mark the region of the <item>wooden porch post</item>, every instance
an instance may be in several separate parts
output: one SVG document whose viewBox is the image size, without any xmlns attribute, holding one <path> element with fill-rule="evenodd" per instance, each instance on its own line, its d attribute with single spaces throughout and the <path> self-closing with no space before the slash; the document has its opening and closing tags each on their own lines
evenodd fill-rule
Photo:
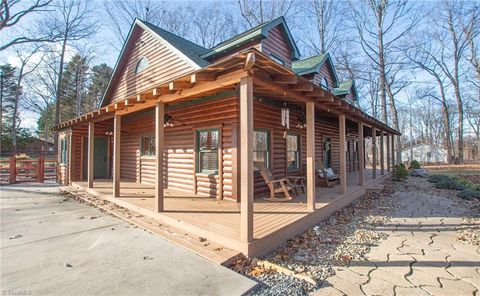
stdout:
<svg viewBox="0 0 480 296">
<path fill-rule="evenodd" d="M 343 115 L 339 115 L 339 121 L 340 153 L 340 183 L 341 181 L 340 188 L 340 193 L 344 194 L 347 193 L 347 186 L 346 165 L 346 153 L 345 155 L 346 150 L 345 143 L 346 139 L 345 122 L 345 115 L 341 114 Z"/>
<path fill-rule="evenodd" d="M 364 185 L 364 165 L 365 159 L 364 142 L 363 123 L 359 122 L 361 123 L 358 123 L 358 146 L 359 152 L 358 150 L 359 158 L 359 185 L 362 186 Z"/>
<path fill-rule="evenodd" d="M 252 77 L 242 77 L 240 83 L 240 156 L 240 183 L 241 209 L 240 241 L 248 243 L 253 241 L 253 204 L 254 200 L 253 191 L 253 111 L 253 90 Z"/>
<path fill-rule="evenodd" d="M 382 130 L 380 130 L 380 161 L 381 175 L 384 175 L 385 171 L 385 165 L 384 163 L 385 159 L 384 154 L 385 150 L 384 143 L 384 131 Z"/>
<path fill-rule="evenodd" d="M 121 116 L 115 114 L 114 119 L 114 127 L 113 160 L 113 197 L 120 197 L 120 159 L 121 127 Z"/>
<path fill-rule="evenodd" d="M 87 159 L 87 172 L 88 188 L 93 188 L 94 168 L 94 122 L 89 122 L 88 125 L 88 138 Z"/>
<path fill-rule="evenodd" d="M 391 139 L 392 140 L 391 145 L 391 151 L 392 163 L 392 167 L 396 164 L 395 157 L 395 135 L 392 134 Z"/>
<path fill-rule="evenodd" d="M 155 110 L 155 158 L 156 168 L 155 191 L 155 207 L 157 212 L 164 212 L 164 195 L 163 172 L 163 167 L 164 139 L 164 121 L 165 107 L 164 102 L 157 102 Z"/>
<path fill-rule="evenodd" d="M 375 179 L 376 177 L 376 168 L 377 162 L 376 137 L 376 128 L 374 127 L 372 127 L 372 178 Z"/>
<path fill-rule="evenodd" d="M 315 106 L 314 102 L 306 102 L 306 120 L 307 126 L 306 130 L 307 150 L 307 189 L 306 191 L 307 195 L 307 208 L 310 212 L 315 210 L 316 195 L 315 188 L 316 190 L 315 173 Z"/>
<path fill-rule="evenodd" d="M 386 135 L 386 155 L 387 161 L 386 159 L 387 167 L 387 172 L 390 172 L 391 163 L 390 156 L 390 136 L 388 132 Z"/>
</svg>

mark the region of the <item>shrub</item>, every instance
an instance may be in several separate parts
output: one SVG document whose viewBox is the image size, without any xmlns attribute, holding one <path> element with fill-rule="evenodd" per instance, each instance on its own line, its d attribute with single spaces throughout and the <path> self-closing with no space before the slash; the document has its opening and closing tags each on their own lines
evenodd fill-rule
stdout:
<svg viewBox="0 0 480 296">
<path fill-rule="evenodd" d="M 408 168 L 410 170 L 416 169 L 420 169 L 421 168 L 420 163 L 416 160 L 412 160 Z"/>
<path fill-rule="evenodd" d="M 475 199 L 480 199 L 480 192 L 479 190 L 475 190 L 471 189 L 468 188 L 468 189 L 463 190 L 458 193 L 457 196 L 463 199 L 472 199 L 477 198 Z"/>
<path fill-rule="evenodd" d="M 467 188 L 466 186 L 458 182 L 459 181 L 453 178 L 449 178 L 448 180 L 444 180 L 440 181 L 435 184 L 435 187 L 439 189 L 446 189 L 459 190 L 463 190 Z"/>
<path fill-rule="evenodd" d="M 428 179 L 428 181 L 432 183 L 436 183 L 449 180 L 450 178 L 449 176 L 445 175 L 431 175 Z"/>
<path fill-rule="evenodd" d="M 408 172 L 404 164 L 396 164 L 393 168 L 392 174 L 393 180 L 397 181 L 401 181 L 407 179 L 408 175 Z"/>
</svg>

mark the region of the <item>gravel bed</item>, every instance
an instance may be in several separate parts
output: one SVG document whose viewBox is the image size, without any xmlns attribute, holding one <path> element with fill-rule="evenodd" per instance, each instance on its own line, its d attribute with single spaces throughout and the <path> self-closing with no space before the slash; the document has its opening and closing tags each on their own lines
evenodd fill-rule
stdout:
<svg viewBox="0 0 480 296">
<path fill-rule="evenodd" d="M 384 190 L 377 193 L 368 193 L 342 209 L 335 212 L 330 217 L 303 233 L 287 241 L 277 249 L 260 259 L 268 261 L 312 279 L 317 282 L 316 286 L 291 276 L 258 267 L 255 260 L 249 261 L 245 259 L 239 260 L 232 268 L 236 271 L 248 276 L 260 283 L 256 290 L 252 291 L 250 295 L 306 295 L 320 285 L 323 280 L 334 274 L 334 266 L 348 266 L 351 261 L 364 261 L 371 247 L 377 245 L 378 241 L 386 238 L 386 234 L 372 230 L 377 226 L 389 221 L 391 210 L 395 208 L 394 199 L 388 198 L 393 191 L 393 183 L 386 181 Z"/>
<path fill-rule="evenodd" d="M 461 207 L 467 209 L 459 233 L 459 240 L 469 244 L 480 245 L 480 200 L 465 200 L 456 196 L 456 191 L 436 188 L 424 178 L 409 178 L 404 182 L 385 181 L 384 191 L 376 193 L 368 193 L 342 209 L 334 213 L 328 218 L 307 231 L 287 241 L 283 245 L 260 259 L 267 261 L 309 277 L 317 282 L 316 286 L 292 276 L 288 276 L 270 269 L 265 269 L 256 265 L 257 260 L 241 259 L 231 268 L 259 282 L 258 287 L 248 295 L 306 295 L 322 284 L 323 280 L 335 274 L 334 267 L 348 266 L 351 261 L 366 261 L 365 255 L 381 240 L 386 239 L 387 234 L 373 230 L 377 226 L 382 225 L 390 220 L 390 212 L 396 208 L 395 198 L 389 198 L 395 191 L 412 192 L 419 192 L 452 199 Z"/>
</svg>

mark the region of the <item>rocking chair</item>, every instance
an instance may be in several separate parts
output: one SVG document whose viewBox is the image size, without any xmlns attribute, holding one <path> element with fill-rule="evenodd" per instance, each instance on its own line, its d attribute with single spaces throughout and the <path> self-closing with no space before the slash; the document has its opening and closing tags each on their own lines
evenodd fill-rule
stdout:
<svg viewBox="0 0 480 296">
<path fill-rule="evenodd" d="M 263 166 L 263 163 L 257 162 L 254 165 L 257 170 L 258 170 L 268 186 L 270 190 L 270 198 L 276 198 L 275 193 L 283 193 L 287 200 L 291 200 L 292 196 L 290 195 L 290 191 L 295 191 L 298 195 L 297 182 L 302 182 L 302 185 L 298 186 L 299 187 L 303 187 L 303 177 L 295 178 L 294 182 L 288 177 L 277 179 L 274 178 L 269 169 Z"/>
</svg>

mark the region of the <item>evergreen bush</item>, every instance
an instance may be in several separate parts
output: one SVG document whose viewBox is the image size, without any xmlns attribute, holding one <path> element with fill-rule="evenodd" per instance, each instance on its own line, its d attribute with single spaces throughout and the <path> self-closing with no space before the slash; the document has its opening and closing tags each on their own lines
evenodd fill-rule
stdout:
<svg viewBox="0 0 480 296">
<path fill-rule="evenodd" d="M 415 169 L 419 169 L 421 168 L 420 163 L 416 160 L 412 160 L 410 164 L 408 169 L 411 170 Z"/>
<path fill-rule="evenodd" d="M 392 176 L 393 180 L 397 181 L 401 181 L 407 179 L 408 175 L 408 172 L 404 164 L 397 164 L 393 167 Z"/>
</svg>

